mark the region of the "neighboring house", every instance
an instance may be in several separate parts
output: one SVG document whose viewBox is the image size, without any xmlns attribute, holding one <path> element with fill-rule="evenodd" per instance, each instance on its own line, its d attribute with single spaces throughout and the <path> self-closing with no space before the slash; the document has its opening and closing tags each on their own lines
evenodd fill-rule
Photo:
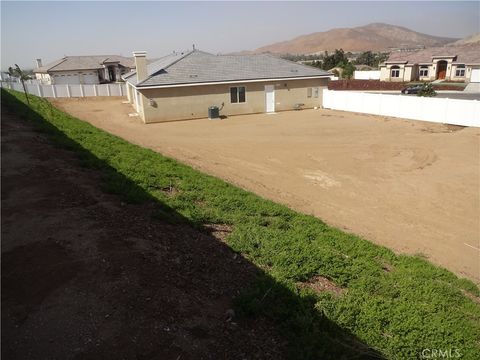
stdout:
<svg viewBox="0 0 480 360">
<path fill-rule="evenodd" d="M 344 70 L 342 67 L 336 66 L 338 67 L 334 67 L 328 70 L 328 72 L 329 72 L 339 77 L 340 78 L 341 78 Z"/>
<path fill-rule="evenodd" d="M 392 81 L 407 82 L 416 80 L 425 81 L 444 80 L 464 82 L 480 82 L 480 46 L 476 45 L 466 45 L 462 46 L 450 46 L 430 48 L 415 52 L 403 53 L 393 53 L 386 62 L 380 65 L 381 72 L 380 81 Z"/>
<path fill-rule="evenodd" d="M 145 123 L 207 117 L 209 106 L 219 106 L 221 115 L 234 115 L 289 110 L 301 107 L 310 108 L 322 105 L 322 88 L 326 87 L 331 73 L 268 55 L 215 55 L 196 50 L 183 53 L 172 53 L 147 66 L 146 52 L 134 52 L 136 70 L 122 77 L 126 81 L 128 98 Z"/>
<path fill-rule="evenodd" d="M 1 72 L 0 75 L 0 79 L 1 81 L 12 82 L 20 82 L 20 79 L 14 76 L 12 76 L 5 72 Z"/>
<path fill-rule="evenodd" d="M 131 71 L 135 67 L 133 59 L 115 55 L 103 55 L 99 56 L 68 56 L 43 66 L 40 58 L 36 60 L 37 68 L 33 70 L 36 78 L 46 84 L 97 84 L 122 81 L 121 76 Z"/>
</svg>

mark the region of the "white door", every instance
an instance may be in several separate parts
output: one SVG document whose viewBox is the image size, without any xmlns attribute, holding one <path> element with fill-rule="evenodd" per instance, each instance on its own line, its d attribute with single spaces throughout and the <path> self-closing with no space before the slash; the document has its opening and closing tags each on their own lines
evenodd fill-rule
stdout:
<svg viewBox="0 0 480 360">
<path fill-rule="evenodd" d="M 275 110 L 275 96 L 274 85 L 265 85 L 265 110 L 267 113 L 274 112 Z"/>
<path fill-rule="evenodd" d="M 472 69 L 471 76 L 470 82 L 480 82 L 480 69 Z"/>
</svg>

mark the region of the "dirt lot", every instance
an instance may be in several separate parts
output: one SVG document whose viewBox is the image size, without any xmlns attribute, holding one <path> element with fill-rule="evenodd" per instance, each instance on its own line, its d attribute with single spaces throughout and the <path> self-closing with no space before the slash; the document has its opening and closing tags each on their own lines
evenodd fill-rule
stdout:
<svg viewBox="0 0 480 360">
<path fill-rule="evenodd" d="M 56 105 L 77 117 L 137 144 L 153 149 L 252 191 L 306 213 L 314 214 L 331 224 L 357 234 L 399 252 L 425 255 L 433 262 L 444 266 L 460 275 L 480 282 L 479 176 L 480 172 L 479 150 L 480 128 L 467 128 L 326 110 L 308 110 L 268 115 L 264 114 L 235 117 L 217 121 L 201 120 L 144 125 L 139 118 L 127 116 L 134 110 L 120 98 L 94 99 L 66 99 L 53 101 Z"/>
<path fill-rule="evenodd" d="M 2 112 L 2 359 L 173 359 L 283 359 L 285 342 L 272 325 L 263 320 L 239 320 L 232 311 L 232 300 L 252 279 L 258 270 L 250 263 L 234 253 L 220 241 L 223 232 L 203 233 L 188 226 L 170 225 L 151 218 L 152 205 L 126 205 L 118 197 L 100 192 L 100 174 L 79 167 L 77 158 L 71 153 L 54 147 L 41 135 L 33 131 L 25 122 Z"/>
</svg>

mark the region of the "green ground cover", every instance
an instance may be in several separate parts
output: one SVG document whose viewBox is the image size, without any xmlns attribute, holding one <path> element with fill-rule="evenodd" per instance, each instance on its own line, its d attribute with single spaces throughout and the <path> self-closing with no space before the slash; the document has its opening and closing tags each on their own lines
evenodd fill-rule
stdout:
<svg viewBox="0 0 480 360">
<path fill-rule="evenodd" d="M 480 291 L 476 285 L 428 262 L 420 257 L 397 255 L 385 248 L 327 225 L 319 219 L 299 213 L 186 166 L 155 152 L 132 144 L 75 118 L 55 108 L 47 100 L 31 96 L 29 108 L 22 93 L 2 90 L 2 111 L 14 112 L 31 122 L 41 131 L 45 132 L 56 145 L 65 147 L 77 153 L 83 165 L 101 171 L 103 178 L 102 185 L 105 191 L 119 194 L 131 202 L 155 201 L 156 209 L 155 216 L 171 222 L 185 222 L 202 230 L 205 224 L 228 224 L 233 230 L 226 240 L 230 247 L 264 271 L 256 281 L 236 299 L 237 313 L 242 318 L 261 316 L 271 319 L 289 340 L 289 357 L 300 359 L 329 359 L 374 358 L 409 359 L 422 358 L 422 350 L 431 349 L 458 351 L 463 359 L 480 359 Z M 316 292 L 299 284 L 319 275 L 343 290 L 337 293 L 328 291 Z"/>
</svg>

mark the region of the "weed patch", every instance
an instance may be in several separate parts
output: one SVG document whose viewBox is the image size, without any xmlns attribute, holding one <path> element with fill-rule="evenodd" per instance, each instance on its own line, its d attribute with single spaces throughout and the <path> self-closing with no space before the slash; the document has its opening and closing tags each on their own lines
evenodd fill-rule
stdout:
<svg viewBox="0 0 480 360">
<path fill-rule="evenodd" d="M 320 276 L 314 276 L 314 277 L 305 282 L 296 283 L 299 288 L 307 288 L 313 290 L 316 294 L 323 292 L 329 292 L 337 296 L 342 296 L 345 291 L 345 289 L 338 286 L 328 279 L 324 277 Z"/>
</svg>

